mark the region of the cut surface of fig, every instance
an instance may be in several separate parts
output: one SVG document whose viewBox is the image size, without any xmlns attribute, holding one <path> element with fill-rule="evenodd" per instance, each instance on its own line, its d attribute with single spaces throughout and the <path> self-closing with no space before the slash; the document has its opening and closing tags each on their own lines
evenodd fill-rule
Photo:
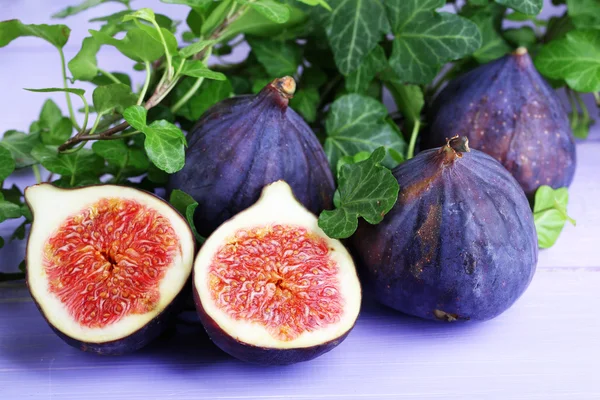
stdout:
<svg viewBox="0 0 600 400">
<path fill-rule="evenodd" d="M 197 257 L 194 269 L 194 286 L 198 310 L 206 329 L 215 343 L 232 355 L 246 361 L 264 364 L 286 364 L 311 359 L 335 347 L 347 334 L 353 326 L 358 315 L 361 299 L 361 289 L 351 257 L 339 241 L 328 238 L 318 226 L 316 217 L 297 202 L 287 184 L 281 180 L 266 187 L 257 203 L 225 223 L 208 238 Z"/>
<path fill-rule="evenodd" d="M 169 204 L 151 194 L 130 188 L 110 185 L 101 185 L 78 189 L 59 189 L 47 183 L 26 188 L 25 197 L 32 210 L 34 218 L 27 250 L 27 281 L 33 298 L 50 325 L 67 342 L 80 348 L 100 353 L 113 354 L 136 350 L 161 333 L 167 315 L 161 315 L 170 307 L 190 276 L 194 253 L 194 239 L 187 223 Z"/>
</svg>

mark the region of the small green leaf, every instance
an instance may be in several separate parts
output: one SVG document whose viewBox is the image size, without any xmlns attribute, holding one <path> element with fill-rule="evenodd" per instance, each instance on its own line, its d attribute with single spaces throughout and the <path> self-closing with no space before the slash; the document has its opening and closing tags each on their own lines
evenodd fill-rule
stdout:
<svg viewBox="0 0 600 400">
<path fill-rule="evenodd" d="M 104 3 L 111 2 L 116 2 L 121 3 L 127 6 L 131 0 L 86 0 L 76 6 L 69 6 L 62 10 L 52 15 L 52 18 L 65 18 L 79 13 Z"/>
<path fill-rule="evenodd" d="M 543 5 L 543 0 L 495 0 L 495 2 L 501 5 L 508 7 L 525 14 L 530 15 L 535 15 L 539 14 L 542 9 Z"/>
<path fill-rule="evenodd" d="M 296 0 L 298 1 L 305 4 L 312 6 L 320 6 L 324 8 L 329 11 L 332 11 L 332 9 L 326 1 L 327 0 Z"/>
<path fill-rule="evenodd" d="M 83 148 L 74 153 L 63 154 L 59 154 L 55 147 L 50 147 L 39 144 L 34 147 L 31 154 L 37 160 L 49 171 L 61 175 L 70 177 L 81 178 L 92 175 L 99 176 L 102 172 L 102 168 L 104 164 L 103 160 L 99 157 L 90 149 Z"/>
<path fill-rule="evenodd" d="M 509 46 L 496 28 L 495 23 L 495 15 L 491 13 L 480 12 L 468 18 L 476 24 L 480 31 L 482 46 L 473 53 L 473 57 L 480 63 L 486 63 L 503 56 L 513 49 Z"/>
<path fill-rule="evenodd" d="M 345 164 L 340 168 L 338 180 L 338 188 L 336 192 L 339 206 L 334 210 L 322 212 L 319 218 L 319 225 L 327 235 L 333 238 L 346 238 L 352 235 L 358 226 L 358 217 L 363 217 L 368 223 L 375 224 L 382 222 L 384 216 L 393 206 L 397 200 L 399 189 L 397 182 L 390 170 L 380 165 L 386 154 L 384 147 L 380 147 L 374 151 L 368 159 L 354 164 Z"/>
<path fill-rule="evenodd" d="M 180 129 L 172 123 L 164 120 L 154 121 L 150 125 L 146 125 L 146 110 L 140 106 L 131 106 L 124 111 L 123 116 L 133 127 L 143 132 L 145 135 L 144 147 L 149 158 L 152 163 L 162 170 L 168 173 L 173 173 L 179 171 L 183 166 L 185 161 L 184 148 L 186 144 L 185 137 Z"/>
<path fill-rule="evenodd" d="M 384 70 L 387 66 L 387 59 L 384 51 L 381 46 L 377 45 L 363 61 L 358 69 L 347 76 L 345 80 L 346 84 L 346 88 L 349 92 L 362 93 L 366 92 L 370 83 L 377 74 Z"/>
<path fill-rule="evenodd" d="M 123 21 L 128 21 L 133 20 L 137 18 L 145 20 L 151 22 L 156 22 L 155 17 L 155 15 L 152 9 L 147 8 L 144 8 L 137 10 L 130 14 L 126 15 L 123 17 Z"/>
<path fill-rule="evenodd" d="M 561 232 L 567 220 L 575 226 L 575 221 L 567 215 L 568 193 L 567 188 L 560 188 L 555 190 L 548 186 L 543 185 L 537 190 L 535 195 L 534 212 L 534 220 L 538 237 L 538 243 L 541 248 L 547 248 L 553 246 Z"/>
<path fill-rule="evenodd" d="M 340 157 L 347 155 L 352 156 L 357 153 L 364 151 L 371 152 L 380 147 L 391 148 L 402 154 L 405 152 L 406 143 L 385 120 L 388 114 L 385 106 L 377 100 L 366 96 L 355 94 L 349 94 L 339 98 L 332 104 L 331 109 L 326 121 L 327 137 L 325 141 L 325 150 L 331 166 L 335 168 Z M 389 156 L 385 157 L 384 165 L 391 167 L 396 165 L 395 161 Z"/>
<path fill-rule="evenodd" d="M 95 110 L 99 114 L 105 114 L 115 109 L 121 115 L 126 108 L 136 103 L 137 99 L 137 96 L 131 92 L 131 88 L 125 84 L 119 83 L 109 84 L 111 85 L 99 86 L 93 91 L 93 101 Z"/>
<path fill-rule="evenodd" d="M 193 8 L 198 8 L 204 6 L 205 4 L 214 3 L 214 1 L 212 0 L 160 0 L 161 2 L 169 4 L 176 4 L 185 5 L 189 6 Z"/>
<path fill-rule="evenodd" d="M 402 82 L 421 84 L 427 84 L 434 78 L 443 64 L 449 61 L 459 59 L 476 51 L 481 45 L 481 35 L 476 25 L 467 19 L 454 14 L 444 13 L 438 13 L 433 10 L 446 4 L 444 0 L 387 0 L 386 4 L 393 32 L 395 36 L 390 60 L 390 64 Z"/>
<path fill-rule="evenodd" d="M 8 219 L 12 219 L 21 217 L 22 215 L 20 206 L 11 202 L 5 200 L 3 195 L 0 192 L 0 223 Z"/>
<path fill-rule="evenodd" d="M 0 146 L 0 183 L 4 181 L 7 177 L 11 175 L 14 170 L 16 165 L 12 155 L 10 151 L 4 147 Z"/>
<path fill-rule="evenodd" d="M 98 53 L 100 46 L 93 37 L 86 37 L 83 41 L 80 51 L 76 54 L 74 58 L 69 61 L 68 67 L 72 75 L 75 80 L 91 81 L 98 73 L 96 54 Z"/>
<path fill-rule="evenodd" d="M 290 16 L 290 12 L 288 6 L 284 4 L 279 3 L 273 0 L 260 0 L 249 5 L 253 8 L 266 17 L 272 21 L 279 24 L 284 23 L 289 20 Z"/>
<path fill-rule="evenodd" d="M 67 92 L 81 97 L 85 94 L 85 90 L 76 88 L 45 88 L 37 89 L 29 88 L 25 88 L 23 89 L 32 92 L 50 93 L 53 92 Z"/>
<path fill-rule="evenodd" d="M 123 140 L 111 140 L 109 141 L 98 141 L 94 142 L 92 146 L 92 150 L 99 156 L 103 158 L 110 164 L 120 168 L 124 168 L 127 163 L 128 159 L 128 149 L 126 145 Z"/>
<path fill-rule="evenodd" d="M 215 43 L 214 41 L 202 40 L 199 41 L 191 44 L 187 46 L 182 48 L 179 52 L 179 55 L 183 58 L 187 58 L 197 53 L 198 53 L 207 47 Z"/>
<path fill-rule="evenodd" d="M 297 44 L 290 42 L 284 42 L 265 39 L 254 38 L 247 38 L 247 40 L 258 60 L 264 67 L 271 77 L 280 77 L 288 75 L 295 75 L 302 58 L 301 49 Z"/>
<path fill-rule="evenodd" d="M 537 39 L 535 31 L 529 26 L 523 26 L 525 27 L 504 30 L 503 35 L 505 39 L 516 47 L 520 47 L 520 46 L 529 48 L 537 43 Z"/>
<path fill-rule="evenodd" d="M 600 91 L 600 30 L 576 30 L 567 33 L 565 38 L 553 41 L 543 46 L 535 59 L 535 65 L 542 74 L 553 79 L 564 79 L 569 86 L 578 92 L 595 92 Z"/>
<path fill-rule="evenodd" d="M 62 49 L 68 40 L 70 33 L 70 29 L 64 25 L 32 25 L 34 24 L 28 25 L 22 23 L 18 20 L 11 20 L 0 22 L 0 48 L 5 46 L 15 39 L 19 37 L 31 36 L 40 38 L 46 40 L 57 48 Z"/>
<path fill-rule="evenodd" d="M 30 134 L 26 134 L 22 132 L 14 131 L 6 131 L 3 138 L 0 142 L 0 145 L 10 151 L 15 162 L 17 168 L 22 168 L 37 164 L 37 161 L 31 156 L 31 152 L 36 144 L 40 143 L 40 139 L 39 134 L 35 133 Z"/>
<path fill-rule="evenodd" d="M 188 76 L 200 78 L 200 77 L 222 81 L 227 79 L 225 75 L 221 73 L 210 70 L 202 61 L 198 60 L 186 60 L 181 72 L 181 74 Z"/>
<path fill-rule="evenodd" d="M 63 118 L 62 113 L 60 109 L 52 99 L 47 99 L 43 105 L 40 114 L 38 123 L 40 128 L 48 130 L 58 123 Z"/>
<path fill-rule="evenodd" d="M 194 213 L 197 207 L 198 207 L 198 203 L 188 194 L 180 190 L 176 189 L 172 191 L 170 198 L 170 202 L 180 213 L 186 217 L 188 224 L 189 224 L 196 239 L 199 244 L 202 244 L 205 240 L 197 231 L 194 222 Z"/>
<path fill-rule="evenodd" d="M 202 84 L 202 89 L 196 92 L 176 113 L 179 116 L 181 116 L 191 121 L 197 121 L 204 112 L 213 105 L 222 100 L 231 96 L 233 90 L 231 84 L 228 80 L 222 81 L 210 80 Z M 185 94 L 193 84 L 194 80 L 190 79 L 186 79 L 179 84 L 174 90 L 173 94 L 175 98 L 179 98 Z"/>
<path fill-rule="evenodd" d="M 100 31 L 91 30 L 89 31 L 93 38 L 101 45 L 110 45 L 115 47 L 126 56 L 136 61 L 143 61 L 152 62 L 164 55 L 164 48 L 161 41 L 156 38 L 140 27 L 136 27 L 129 30 L 124 38 L 120 40 L 114 38 L 108 34 Z M 154 29 L 151 26 L 147 28 Z"/>
<path fill-rule="evenodd" d="M 70 119 L 66 117 L 61 117 L 59 120 L 51 125 L 48 130 L 43 130 L 41 133 L 41 139 L 44 144 L 53 145 L 59 145 L 63 143 L 70 138 L 73 131 L 73 127 L 72 123 Z"/>
<path fill-rule="evenodd" d="M 420 120 L 421 112 L 425 104 L 423 90 L 417 85 L 410 85 L 404 84 L 397 80 L 393 73 L 384 77 L 386 85 L 390 91 L 398 109 L 406 120 L 409 122 L 409 127 L 412 131 L 413 122 Z"/>
<path fill-rule="evenodd" d="M 307 122 L 311 123 L 316 120 L 317 112 L 317 108 L 319 104 L 320 98 L 319 93 L 317 89 L 313 87 L 298 90 L 290 102 L 290 106 L 296 111 L 302 115 Z"/>
<path fill-rule="evenodd" d="M 567 0 L 567 12 L 576 27 L 583 29 L 592 28 L 596 29 L 600 28 L 600 2 L 597 0 Z"/>
</svg>

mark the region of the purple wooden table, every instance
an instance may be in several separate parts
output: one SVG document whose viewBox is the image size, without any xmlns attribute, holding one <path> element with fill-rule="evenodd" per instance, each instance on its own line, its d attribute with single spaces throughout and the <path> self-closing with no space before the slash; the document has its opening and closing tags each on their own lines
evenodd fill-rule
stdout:
<svg viewBox="0 0 600 400">
<path fill-rule="evenodd" d="M 182 324 L 149 347 L 131 355 L 120 357 L 102 357 L 83 353 L 66 345 L 53 334 L 37 311 L 23 283 L 0 283 L 0 400 L 25 399 L 284 399 L 394 399 L 398 398 L 481 399 L 600 399 L 600 388 L 596 380 L 600 366 L 600 256 L 598 250 L 600 243 L 600 128 L 596 128 L 590 139 L 578 145 L 579 166 L 571 190 L 570 214 L 577 220 L 577 228 L 567 226 L 555 247 L 541 252 L 538 271 L 529 289 L 511 310 L 490 322 L 451 325 L 432 323 L 405 316 L 366 300 L 357 325 L 346 341 L 333 351 L 311 362 L 285 367 L 258 367 L 237 362 L 211 344 L 191 313 L 185 316 L 192 324 Z M 4 96 L 0 100 L 0 132 L 10 129 L 25 129 L 36 116 L 46 96 L 21 91 L 21 87 L 46 87 L 60 85 L 59 58 L 52 47 L 34 39 L 22 39 L 0 50 L 0 82 Z M 48 23 L 49 8 L 55 11 L 73 0 L 50 1 L 0 0 L 0 19 L 21 18 L 30 23 Z M 23 243 L 13 243 L 0 250 L 0 270 L 13 271 L 23 257 Z M 110 65 L 112 70 L 129 70 L 130 63 L 115 53 L 108 49 L 99 56 L 101 65 Z M 93 12 L 66 21 L 73 29 L 72 37 L 79 39 L 86 34 L 86 21 Z M 142 3 L 183 19 L 184 7 L 168 6 L 155 0 Z M 72 40 L 65 48 L 69 59 L 78 51 L 78 40 Z M 6 238 L 14 225 L 3 223 L 0 227 L 0 235 Z M 27 173 L 16 180 L 22 186 L 34 181 Z M 57 65 L 56 70 L 38 69 L 39 64 Z M 108 3 L 102 11 L 116 10 L 118 6 Z M 64 106 L 62 95 L 51 97 Z"/>
</svg>

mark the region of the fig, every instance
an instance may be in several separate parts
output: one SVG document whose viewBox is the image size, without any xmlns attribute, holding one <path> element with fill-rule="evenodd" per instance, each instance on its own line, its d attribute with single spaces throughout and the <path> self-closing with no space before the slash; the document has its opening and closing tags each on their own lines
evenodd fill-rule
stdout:
<svg viewBox="0 0 600 400">
<path fill-rule="evenodd" d="M 266 365 L 281 365 L 310 360 L 331 350 L 343 341 L 354 325 L 358 315 L 361 301 L 361 289 L 352 258 L 340 242 L 330 238 L 319 228 L 316 217 L 295 199 L 290 186 L 283 181 L 277 181 L 265 187 L 257 202 L 220 226 L 204 243 L 194 262 L 193 283 L 196 306 L 202 323 L 214 343 L 224 351 L 243 361 Z"/>
<path fill-rule="evenodd" d="M 25 189 L 25 198 L 32 211 L 34 217 L 26 251 L 27 285 L 38 308 L 53 330 L 69 345 L 89 352 L 113 355 L 137 350 L 156 338 L 165 329 L 185 292 L 183 287 L 189 282 L 195 253 L 195 244 L 192 232 L 185 219 L 167 203 L 152 194 L 131 188 L 112 185 L 100 185 L 74 189 L 61 189 L 49 184 L 38 184 Z"/>
<path fill-rule="evenodd" d="M 379 225 L 361 224 L 352 239 L 359 270 L 378 301 L 404 313 L 427 319 L 449 321 L 464 320 L 488 320 L 508 309 L 527 288 L 535 272 L 538 252 L 536 232 L 528 201 L 517 182 L 500 163 L 485 153 L 469 149 L 467 137 L 453 137 L 443 147 L 424 151 L 392 171 L 400 186 L 398 201 Z"/>
<path fill-rule="evenodd" d="M 207 236 L 221 224 L 257 201 L 264 186 L 278 180 L 284 180 L 292 187 L 294 194 L 303 205 L 315 214 L 327 208 L 331 208 L 335 185 L 325 153 L 319 141 L 306 123 L 288 104 L 295 91 L 295 81 L 289 76 L 271 82 L 256 95 L 238 96 L 221 101 L 206 112 L 188 135 L 188 147 L 186 151 L 186 163 L 183 169 L 170 177 L 168 189 L 179 189 L 191 195 L 199 204 L 195 216 L 195 224 L 200 234 Z"/>
<path fill-rule="evenodd" d="M 447 138 L 459 135 L 468 137 L 472 148 L 483 151 L 498 160 L 517 180 L 530 200 L 539 186 L 546 185 L 556 188 L 570 185 L 575 171 L 576 161 L 575 144 L 567 113 L 555 92 L 536 70 L 526 48 L 518 48 L 515 52 L 476 68 L 450 82 L 435 99 L 429 111 L 430 128 L 423 141 L 423 148 L 441 147 Z"/>
</svg>

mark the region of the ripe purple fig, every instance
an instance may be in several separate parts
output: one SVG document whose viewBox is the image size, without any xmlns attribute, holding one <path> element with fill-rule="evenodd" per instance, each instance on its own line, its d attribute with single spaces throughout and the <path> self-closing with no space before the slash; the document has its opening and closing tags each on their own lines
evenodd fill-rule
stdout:
<svg viewBox="0 0 600 400">
<path fill-rule="evenodd" d="M 560 100 L 554 91 L 536 70 L 526 49 L 520 48 L 513 53 L 478 67 L 450 82 L 435 99 L 428 113 L 428 120 L 431 124 L 428 132 L 423 139 L 423 148 L 431 148 L 443 145 L 447 138 L 459 135 L 468 137 L 471 147 L 483 151 L 498 160 L 517 180 L 530 199 L 540 185 L 548 185 L 554 188 L 568 186 L 572 181 L 576 164 L 575 144 L 567 114 Z"/>
<path fill-rule="evenodd" d="M 195 216 L 195 224 L 201 234 L 208 235 L 224 222 L 257 201 L 264 186 L 278 180 L 285 180 L 291 187 L 296 198 L 310 211 L 316 214 L 325 209 L 331 207 L 335 185 L 325 153 L 317 138 L 306 123 L 288 104 L 295 91 L 295 81 L 290 76 L 271 81 L 259 94 L 252 96 L 239 96 L 222 101 L 207 111 L 188 135 L 189 146 L 186 152 L 186 163 L 183 169 L 170 178 L 168 189 L 180 189 L 191 195 L 199 204 Z"/>
<path fill-rule="evenodd" d="M 455 136 L 443 147 L 422 152 L 393 170 L 400 187 L 398 202 L 379 225 L 361 224 L 352 239 L 358 265 L 376 299 L 386 305 L 402 312 L 427 319 L 451 321 L 460 320 L 485 320 L 495 317 L 510 307 L 527 288 L 535 272 L 538 252 L 536 231 L 528 201 L 515 179 L 496 160 L 482 152 L 469 149 L 467 138 Z"/>
</svg>

